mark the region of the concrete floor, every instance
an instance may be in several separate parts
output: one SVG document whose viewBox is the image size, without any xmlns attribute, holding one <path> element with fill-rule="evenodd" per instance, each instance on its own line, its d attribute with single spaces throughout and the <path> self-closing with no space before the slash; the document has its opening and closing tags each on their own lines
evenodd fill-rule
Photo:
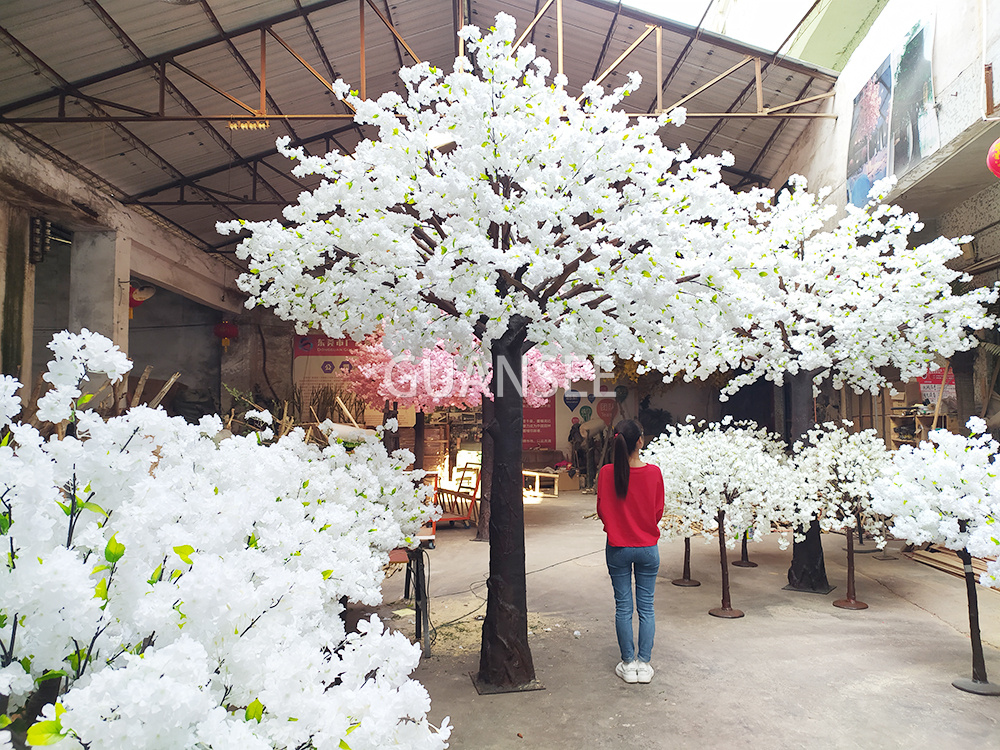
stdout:
<svg viewBox="0 0 1000 750">
<path fill-rule="evenodd" d="M 594 496 L 575 492 L 525 507 L 530 641 L 536 671 L 544 691 L 479 697 L 468 675 L 478 669 L 478 641 L 488 563 L 488 545 L 471 541 L 473 530 L 439 528 L 436 549 L 429 551 L 432 625 L 438 626 L 434 643 L 414 675 L 432 695 L 431 720 L 436 723 L 447 715 L 454 726 L 450 747 L 480 750 L 507 748 L 769 748 L 1000 748 L 1000 699 L 966 694 L 950 686 L 953 678 L 972 675 L 964 581 L 901 556 L 892 561 L 858 554 L 857 598 L 871 605 L 865 611 L 845 611 L 831 605 L 845 593 L 846 557 L 842 535 L 823 536 L 828 576 L 837 589 L 828 596 L 783 591 L 791 551 L 780 551 L 775 536 L 751 546 L 750 557 L 760 565 L 754 569 L 730 568 L 733 606 L 746 612 L 745 618 L 724 621 L 706 614 L 721 598 L 718 542 L 693 541 L 693 577 L 703 582 L 699 588 L 678 588 L 669 583 L 680 575 L 683 542 L 660 542 L 661 565 L 656 594 L 657 631 L 652 663 L 657 671 L 650 685 L 626 685 L 613 672 L 619 657 L 614 633 L 612 592 L 603 557 L 605 538 L 599 521 L 584 517 L 594 509 Z M 1000 682 L 1000 592 L 979 588 L 979 597 L 987 666 L 992 682 Z M 413 618 L 404 610 L 402 573 L 384 583 L 386 605 L 379 610 L 392 626 L 413 637 Z"/>
</svg>

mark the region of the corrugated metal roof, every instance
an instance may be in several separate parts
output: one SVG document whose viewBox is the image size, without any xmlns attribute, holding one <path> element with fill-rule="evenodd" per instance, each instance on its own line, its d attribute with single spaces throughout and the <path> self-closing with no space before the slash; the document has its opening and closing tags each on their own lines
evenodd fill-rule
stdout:
<svg viewBox="0 0 1000 750">
<path fill-rule="evenodd" d="M 274 137 L 287 134 L 316 153 L 333 147 L 351 151 L 365 132 L 348 119 L 272 120 L 268 130 L 230 130 L 224 117 L 247 112 L 207 83 L 255 110 L 259 107 L 261 29 L 270 29 L 327 80 L 341 76 L 355 88 L 361 87 L 360 16 L 358 0 L 202 0 L 187 5 L 153 0 L 4 0 L 0 10 L 0 129 L 125 201 L 149 210 L 208 249 L 232 249 L 215 233 L 215 221 L 232 217 L 263 218 L 274 216 L 308 184 L 288 177 L 288 161 L 274 153 Z M 769 108 L 832 90 L 836 75 L 796 61 L 779 59 L 730 39 L 628 9 L 608 0 L 564 0 L 564 69 L 573 91 L 601 73 L 652 24 L 662 26 L 662 103 L 668 107 L 749 56 L 762 57 L 763 105 Z M 666 127 L 661 136 L 671 147 L 686 142 L 695 153 L 733 152 L 736 163 L 726 178 L 733 184 L 771 179 L 808 121 L 802 119 L 690 118 L 683 128 Z M 450 69 L 455 52 L 456 7 L 463 7 L 470 23 L 487 28 L 501 10 L 514 16 L 521 30 L 530 23 L 545 0 L 371 0 L 419 58 Z M 271 35 L 266 36 L 266 81 L 269 114 L 345 114 L 348 110 Z M 413 60 L 369 6 L 365 16 L 365 75 L 369 98 L 401 86 L 396 72 Z M 687 102 L 688 112 L 743 113 L 757 111 L 752 61 Z M 656 106 L 656 36 L 651 33 L 603 83 L 608 90 L 622 84 L 628 71 L 639 70 L 645 83 L 623 105 L 632 113 L 650 113 Z M 161 64 L 166 72 L 162 115 L 168 118 L 214 115 L 216 120 L 151 119 L 124 122 L 23 122 L 24 118 L 58 118 L 62 105 L 66 117 L 139 117 L 159 113 Z M 556 11 L 553 5 L 539 21 L 528 38 L 557 67 Z M 797 106 L 795 112 L 817 112 L 823 101 Z M 190 77 L 180 66 L 205 80 Z"/>
</svg>

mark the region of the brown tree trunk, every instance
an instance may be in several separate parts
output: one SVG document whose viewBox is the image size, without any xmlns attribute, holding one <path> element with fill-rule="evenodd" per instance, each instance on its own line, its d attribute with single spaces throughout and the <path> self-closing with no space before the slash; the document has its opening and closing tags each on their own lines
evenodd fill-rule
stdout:
<svg viewBox="0 0 1000 750">
<path fill-rule="evenodd" d="M 421 411 L 417 411 L 415 416 L 414 435 L 414 469 L 420 470 L 424 470 L 425 452 L 425 414 Z"/>
<path fill-rule="evenodd" d="M 482 452 L 480 474 L 480 489 L 479 512 L 477 523 L 477 531 L 474 541 L 489 541 L 490 499 L 492 484 L 494 457 L 494 446 L 492 434 L 485 428 L 493 422 L 495 413 L 493 401 L 485 397 L 482 402 L 482 423 L 484 427 L 482 435 Z"/>
<path fill-rule="evenodd" d="M 954 353 L 950 360 L 951 368 L 955 378 L 957 423 L 953 429 L 963 435 L 968 435 L 967 422 L 973 416 L 978 416 L 975 404 L 974 369 L 976 357 L 976 349 Z"/>
<path fill-rule="evenodd" d="M 481 692 L 516 690 L 527 686 L 536 678 L 527 636 L 526 572 L 525 566 L 524 511 L 522 495 L 522 460 L 523 404 L 521 393 L 522 350 L 526 337 L 527 318 L 514 315 L 505 334 L 492 344 L 494 417 L 489 426 L 494 446 L 494 462 L 491 482 L 489 532 L 490 536 L 490 569 L 487 581 L 488 595 L 481 650 L 480 665 L 476 683 Z"/>
<path fill-rule="evenodd" d="M 394 431 L 384 430 L 382 438 L 383 445 L 387 452 L 391 453 L 400 448 L 398 428 Z M 383 413 L 383 426 L 390 419 L 398 419 L 398 403 L 386 401 Z"/>
<path fill-rule="evenodd" d="M 828 594 L 832 590 L 827 577 L 818 520 L 813 520 L 806 532 L 804 540 L 793 542 L 793 557 L 787 574 L 789 590 Z M 800 372 L 787 378 L 785 387 L 789 390 L 790 433 L 787 437 L 790 444 L 804 435 L 815 423 L 813 408 L 812 381 L 815 372 Z"/>
</svg>

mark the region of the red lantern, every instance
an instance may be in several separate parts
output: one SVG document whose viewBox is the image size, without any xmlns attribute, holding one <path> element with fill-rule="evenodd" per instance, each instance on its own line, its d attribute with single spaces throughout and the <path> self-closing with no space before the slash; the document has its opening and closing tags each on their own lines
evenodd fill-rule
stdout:
<svg viewBox="0 0 1000 750">
<path fill-rule="evenodd" d="M 155 294 L 155 287 L 151 286 L 138 286 L 130 285 L 129 300 L 129 319 L 133 319 L 133 309 L 139 306 Z"/>
<path fill-rule="evenodd" d="M 239 330 L 237 325 L 228 321 L 224 321 L 215 325 L 213 331 L 214 335 L 219 338 L 225 351 L 228 351 L 228 347 L 232 339 L 237 339 L 239 334 Z"/>
<path fill-rule="evenodd" d="M 992 145 L 988 152 L 986 162 L 989 169 L 996 177 L 1000 178 L 1000 137 Z"/>
</svg>

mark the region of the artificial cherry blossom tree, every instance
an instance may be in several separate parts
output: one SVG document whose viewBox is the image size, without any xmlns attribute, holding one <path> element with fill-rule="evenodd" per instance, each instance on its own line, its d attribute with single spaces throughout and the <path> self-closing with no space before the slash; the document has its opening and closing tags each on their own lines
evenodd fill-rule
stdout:
<svg viewBox="0 0 1000 750">
<path fill-rule="evenodd" d="M 795 443 L 795 466 L 807 481 L 809 500 L 818 506 L 820 527 L 825 531 L 840 531 L 845 533 L 847 544 L 847 593 L 845 598 L 834 602 L 834 606 L 847 609 L 865 609 L 868 605 L 855 599 L 854 529 L 872 534 L 878 549 L 885 547 L 888 518 L 872 509 L 872 486 L 889 464 L 889 454 L 884 442 L 873 429 L 849 433 L 850 422 L 843 424 L 826 423 L 809 430 L 803 441 Z"/>
<path fill-rule="evenodd" d="M 615 109 L 641 81 L 636 73 L 611 93 L 591 82 L 577 100 L 530 45 L 513 49 L 514 20 L 502 13 L 485 37 L 474 26 L 461 30 L 472 59 L 459 58 L 450 74 L 425 63 L 400 72 L 406 91 L 362 102 L 340 81 L 336 90 L 352 102 L 358 122 L 378 129 L 378 139 L 361 141 L 354 153 L 314 157 L 279 140 L 281 152 L 300 162 L 296 174 L 319 174 L 324 183 L 284 210 L 284 221 L 223 224 L 222 231 L 251 230 L 237 252 L 250 266 L 241 283 L 253 305 L 265 305 L 303 329 L 320 328 L 331 336 L 364 336 L 383 326 L 390 351 L 415 350 L 443 341 L 465 356 L 479 345 L 491 355 L 495 418 L 486 428 L 496 439 L 491 530 L 491 562 L 479 679 L 481 685 L 515 687 L 531 683 L 535 674 L 528 648 L 521 483 L 522 355 L 533 347 L 591 356 L 596 364 L 609 369 L 615 354 L 666 374 L 697 378 L 719 370 L 742 369 L 732 388 L 761 376 L 780 381 L 783 372 L 813 372 L 866 386 L 881 380 L 876 368 L 893 363 L 910 373 L 933 355 L 919 348 L 924 342 L 946 351 L 970 345 L 960 325 L 981 319 L 978 298 L 955 299 L 947 286 L 943 260 L 954 247 L 946 242 L 910 253 L 904 241 L 909 222 L 886 207 L 851 214 L 832 231 L 819 231 L 828 214 L 805 191 L 786 192 L 774 206 L 766 189 L 734 193 L 722 183 L 721 168 L 732 156 L 691 158 L 687 148 L 666 149 L 656 132 L 684 114 L 633 118 Z M 457 145 L 444 154 L 431 146 L 444 133 Z"/>
<path fill-rule="evenodd" d="M 463 361 L 449 351 L 444 342 L 422 349 L 415 358 L 409 351 L 394 355 L 382 345 L 380 336 L 368 336 L 359 347 L 359 354 L 348 379 L 352 391 L 371 405 L 390 403 L 416 408 L 415 448 L 415 468 L 423 469 L 423 444 L 424 413 L 443 406 L 462 408 L 482 406 L 484 424 L 492 421 L 492 395 L 489 386 L 493 370 L 477 356 Z M 544 357 L 539 349 L 531 349 L 525 357 L 521 388 L 526 405 L 539 408 L 561 388 L 566 388 L 574 382 L 594 379 L 594 365 L 586 359 L 557 356 Z M 490 487 L 493 465 L 493 440 L 488 433 L 483 436 L 481 473 L 481 498 L 476 540 L 489 541 Z"/>
<path fill-rule="evenodd" d="M 31 745 L 53 744 L 71 736 L 92 750 L 200 748 L 262 750 L 310 747 L 443 748 L 449 732 L 427 723 L 428 695 L 408 676 L 419 660 L 419 648 L 372 618 L 347 635 L 339 599 L 378 604 L 389 549 L 410 543 L 429 512 L 404 468 L 410 454 L 387 455 L 376 440 L 364 441 L 350 452 L 334 440 L 325 448 L 307 442 L 301 429 L 275 441 L 269 429 L 246 437 L 221 438 L 221 420 L 208 416 L 195 425 L 144 406 L 107 421 L 90 411 L 79 411 L 81 377 L 98 369 L 116 380 L 131 366 L 108 339 L 86 332 L 57 335 L 51 346 L 56 356 L 45 377 L 54 387 L 40 402 L 40 419 L 77 420 L 76 437 L 45 440 L 34 427 L 10 421 L 19 411 L 15 380 L 0 379 L 0 550 L 0 729 L 0 748 L 14 731 Z"/>
<path fill-rule="evenodd" d="M 725 618 L 740 618 L 745 613 L 731 606 L 727 552 L 748 535 L 758 541 L 771 532 L 774 522 L 788 522 L 787 511 L 793 505 L 788 499 L 801 496 L 801 478 L 783 457 L 780 439 L 751 423 L 734 423 L 728 417 L 720 423 L 672 425 L 643 451 L 643 459 L 662 468 L 665 487 L 671 487 L 665 513 L 681 519 L 676 526 L 688 537 L 697 528 L 708 539 L 714 530 L 718 538 L 722 578 L 722 604 L 708 613 L 714 616 Z"/>
<path fill-rule="evenodd" d="M 973 654 L 972 677 L 956 679 L 952 684 L 961 690 L 986 695 L 1000 695 L 1000 686 L 989 683 L 980 634 L 975 575 L 971 563 L 970 544 L 980 551 L 985 538 L 996 538 L 996 520 L 1000 515 L 1000 474 L 997 461 L 1000 445 L 990 437 L 983 420 L 974 417 L 967 424 L 970 433 L 968 437 L 941 430 L 931 432 L 928 440 L 916 446 L 902 445 L 893 455 L 891 464 L 884 476 L 875 483 L 873 508 L 877 512 L 893 516 L 891 533 L 914 544 L 934 543 L 956 551 L 964 566 L 970 617 L 970 632 Z M 996 582 L 988 573 L 983 579 L 984 584 Z"/>
</svg>

